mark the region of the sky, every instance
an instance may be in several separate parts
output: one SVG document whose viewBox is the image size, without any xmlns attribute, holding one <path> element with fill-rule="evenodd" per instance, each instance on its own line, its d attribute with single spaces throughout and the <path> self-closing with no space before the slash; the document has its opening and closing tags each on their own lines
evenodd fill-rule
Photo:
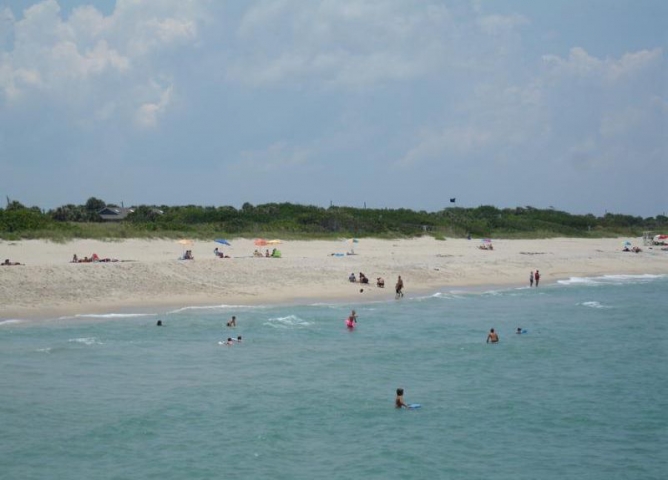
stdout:
<svg viewBox="0 0 668 480">
<path fill-rule="evenodd" d="M 552 208 L 578 214 L 618 213 L 648 217 L 668 213 L 668 2 L 661 0 L 337 0 L 143 0 L 0 0 L 0 195 L 44 210 L 68 204 L 84 204 L 91 196 L 118 205 L 188 205 L 219 206 L 287 202 L 326 207 L 330 205 L 436 211 L 453 206 L 479 206 Z"/>
</svg>

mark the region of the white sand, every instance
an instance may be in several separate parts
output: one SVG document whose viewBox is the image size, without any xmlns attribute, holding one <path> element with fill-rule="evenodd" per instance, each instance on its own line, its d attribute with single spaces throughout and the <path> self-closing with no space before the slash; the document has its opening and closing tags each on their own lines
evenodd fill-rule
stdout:
<svg viewBox="0 0 668 480">
<path fill-rule="evenodd" d="M 286 241 L 279 245 L 283 258 L 253 258 L 254 244 L 252 239 L 234 239 L 231 246 L 221 248 L 233 258 L 219 259 L 212 254 L 217 243 L 198 241 L 191 248 L 196 260 L 188 261 L 177 260 L 185 249 L 173 240 L 128 240 L 113 242 L 82 240 L 61 244 L 42 241 L 0 242 L 0 262 L 6 258 L 25 265 L 0 267 L 0 319 L 49 317 L 96 312 L 113 312 L 144 307 L 157 308 L 198 305 L 235 305 L 270 304 L 329 300 L 349 302 L 359 302 L 393 298 L 397 275 L 404 277 L 406 297 L 459 287 L 482 286 L 527 286 L 530 271 L 540 269 L 542 285 L 564 278 L 616 274 L 668 274 L 668 251 L 643 247 L 639 238 L 632 243 L 644 249 L 639 254 L 622 252 L 622 239 L 600 239 L 494 240 L 494 251 L 479 250 L 480 240 L 417 238 L 406 240 L 362 239 L 354 245 L 357 255 L 332 256 L 331 253 L 345 253 L 352 245 L 343 241 Z M 119 259 L 110 263 L 70 263 L 74 252 L 81 258 L 96 253 L 102 258 Z M 372 284 L 363 286 L 348 282 L 348 274 L 366 273 Z M 375 279 L 380 276 L 385 279 L 386 289 L 376 288 Z"/>
</svg>

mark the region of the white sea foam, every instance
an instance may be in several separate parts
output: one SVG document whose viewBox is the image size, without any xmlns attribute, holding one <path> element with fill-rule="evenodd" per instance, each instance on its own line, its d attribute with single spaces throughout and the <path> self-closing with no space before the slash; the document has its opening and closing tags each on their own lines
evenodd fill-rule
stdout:
<svg viewBox="0 0 668 480">
<path fill-rule="evenodd" d="M 645 283 L 667 277 L 667 275 L 661 275 L 644 274 L 640 275 L 607 275 L 596 277 L 572 277 L 566 280 L 560 280 L 556 283 L 563 285 L 607 285 L 624 284 Z"/>
<path fill-rule="evenodd" d="M 611 308 L 609 307 L 604 305 L 597 301 L 589 301 L 585 302 L 579 303 L 577 305 L 583 306 L 591 308 L 600 309 Z"/>
<path fill-rule="evenodd" d="M 100 340 L 95 337 L 79 337 L 81 338 L 77 338 L 69 339 L 68 342 L 73 343 L 79 343 L 87 345 L 101 345 L 103 344 Z"/>
<path fill-rule="evenodd" d="M 263 324 L 275 328 L 283 329 L 298 328 L 304 328 L 313 324 L 294 315 L 287 315 L 289 316 L 281 317 L 271 318 Z"/>
<path fill-rule="evenodd" d="M 430 297 L 431 298 L 436 298 L 449 300 L 454 299 L 462 299 L 466 293 L 467 292 L 455 291 L 451 291 L 449 292 L 437 292 Z"/>
<path fill-rule="evenodd" d="M 79 314 L 75 315 L 75 318 L 98 318 L 103 319 L 126 318 L 145 317 L 150 316 L 154 316 L 158 314 L 152 313 L 109 313 L 107 314 Z"/>
<path fill-rule="evenodd" d="M 255 306 L 243 305 L 234 305 L 223 304 L 219 305 L 195 306 L 188 306 L 177 309 L 167 312 L 167 315 L 170 315 L 188 312 L 191 311 L 208 311 L 225 310 L 229 310 L 233 309 L 237 310 L 241 309 L 246 310 L 262 309 L 271 308 L 271 306 L 267 305 L 259 305 Z"/>
<path fill-rule="evenodd" d="M 0 326 L 7 326 L 12 324 L 23 323 L 23 321 L 18 319 L 10 319 L 6 320 L 0 321 Z"/>
</svg>

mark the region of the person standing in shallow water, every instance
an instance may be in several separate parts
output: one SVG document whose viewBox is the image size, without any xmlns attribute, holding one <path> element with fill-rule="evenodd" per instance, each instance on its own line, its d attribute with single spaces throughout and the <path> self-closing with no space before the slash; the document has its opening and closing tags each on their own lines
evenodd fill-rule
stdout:
<svg viewBox="0 0 668 480">
<path fill-rule="evenodd" d="M 535 286 L 538 287 L 540 278 L 540 274 L 538 270 L 537 269 L 534 275 L 535 281 Z"/>
<path fill-rule="evenodd" d="M 395 288 L 396 293 L 395 297 L 398 298 L 403 297 L 403 289 L 404 285 L 401 276 L 398 276 L 398 279 Z"/>
<path fill-rule="evenodd" d="M 529 277 L 530 287 L 533 287 L 534 279 L 534 274 L 532 270 Z"/>
<path fill-rule="evenodd" d="M 486 343 L 498 343 L 499 339 L 498 335 L 492 327 L 487 337 Z"/>
</svg>

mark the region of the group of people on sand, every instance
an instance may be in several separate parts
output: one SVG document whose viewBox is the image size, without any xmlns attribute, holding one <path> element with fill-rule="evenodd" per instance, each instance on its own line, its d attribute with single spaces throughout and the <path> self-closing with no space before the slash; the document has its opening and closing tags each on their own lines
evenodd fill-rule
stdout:
<svg viewBox="0 0 668 480">
<path fill-rule="evenodd" d="M 104 262 L 117 262 L 117 259 L 105 258 L 101 258 L 95 253 L 92 254 L 91 257 L 87 257 L 79 258 L 75 252 L 70 263 L 81 263 Z"/>
<path fill-rule="evenodd" d="M 482 250 L 494 250 L 493 245 L 490 243 L 485 243 L 481 245 L 480 244 L 478 248 Z"/>
<path fill-rule="evenodd" d="M 6 260 L 0 264 L 0 265 L 5 266 L 12 266 L 23 265 L 19 262 L 13 262 L 8 259 L 4 259 Z"/>
<path fill-rule="evenodd" d="M 194 256 L 193 255 L 192 250 L 186 250 L 182 257 L 179 259 L 184 260 L 194 260 Z"/>
<path fill-rule="evenodd" d="M 349 276 L 349 281 L 352 283 L 369 284 L 369 279 L 363 272 L 359 272 L 359 277 L 356 277 L 353 271 Z M 404 286 L 403 279 L 399 275 L 395 287 L 395 296 L 397 299 L 404 296 L 403 290 Z M 381 277 L 377 277 L 376 284 L 377 288 L 385 288 L 385 280 Z M 359 291 L 363 292 L 363 288 Z"/>
<path fill-rule="evenodd" d="M 625 245 L 622 251 L 625 252 L 629 252 L 638 253 L 642 252 L 642 249 L 638 248 L 640 247 L 635 246 L 631 248 L 630 248 L 626 245 Z"/>
<path fill-rule="evenodd" d="M 530 272 L 529 281 L 530 287 L 533 287 L 535 281 L 535 287 L 538 287 L 539 285 L 540 278 L 540 274 L 539 270 L 534 271 L 536 272 L 532 271 Z"/>
<path fill-rule="evenodd" d="M 257 249 L 253 252 L 253 256 L 256 257 L 263 258 L 280 258 L 281 256 L 281 252 L 275 248 L 273 248 L 271 254 L 267 248 L 264 254 L 262 254 L 262 252 Z"/>
</svg>

